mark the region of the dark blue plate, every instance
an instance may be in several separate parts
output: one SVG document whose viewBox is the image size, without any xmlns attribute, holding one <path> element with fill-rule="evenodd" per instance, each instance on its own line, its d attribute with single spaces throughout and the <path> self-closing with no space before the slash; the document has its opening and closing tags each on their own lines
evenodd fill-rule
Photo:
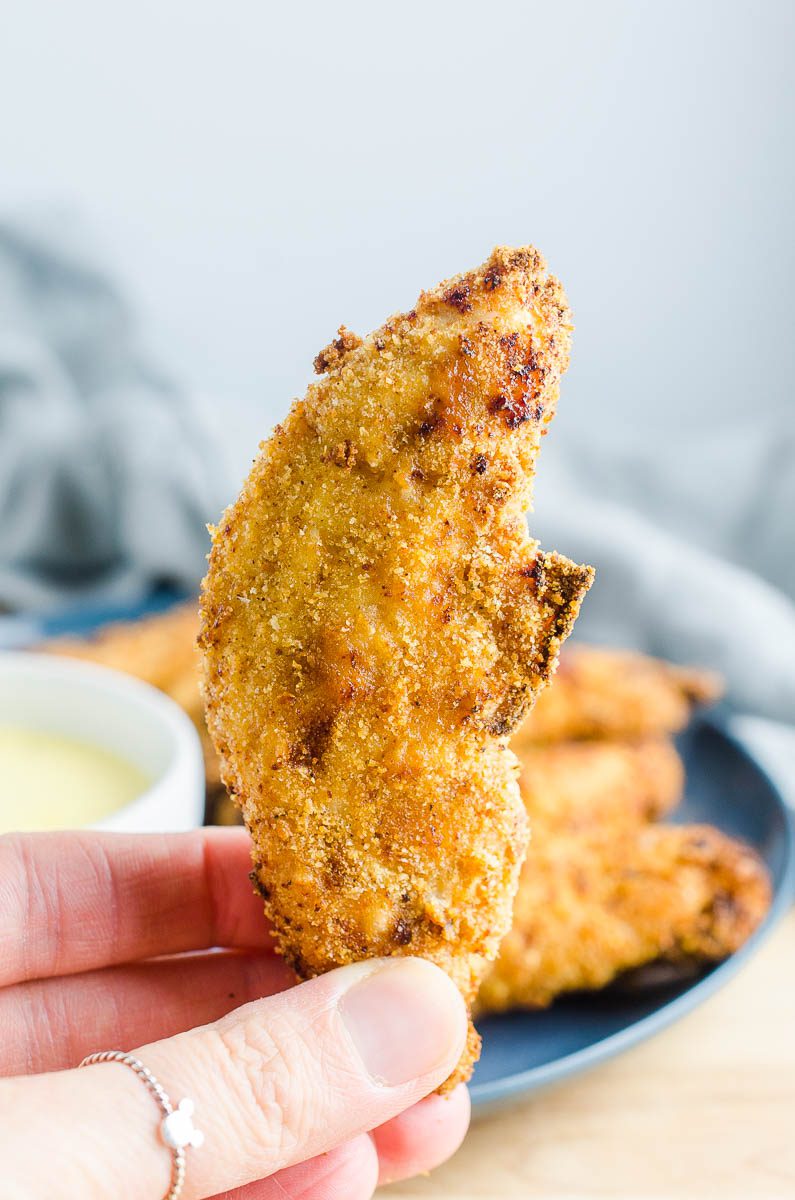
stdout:
<svg viewBox="0 0 795 1200">
<path fill-rule="evenodd" d="M 614 989 L 562 999 L 544 1011 L 511 1013 L 484 1019 L 477 1024 L 483 1038 L 483 1051 L 471 1085 L 472 1100 L 477 1107 L 491 1107 L 587 1069 L 650 1037 L 697 1006 L 722 986 L 754 952 L 792 902 L 795 872 L 795 833 L 793 819 L 778 790 L 749 752 L 714 719 L 698 719 L 679 741 L 687 772 L 687 798 L 675 815 L 676 822 L 707 822 L 743 839 L 757 850 L 770 870 L 774 891 L 771 910 L 761 927 L 739 952 L 695 979 L 633 993 Z"/>
</svg>

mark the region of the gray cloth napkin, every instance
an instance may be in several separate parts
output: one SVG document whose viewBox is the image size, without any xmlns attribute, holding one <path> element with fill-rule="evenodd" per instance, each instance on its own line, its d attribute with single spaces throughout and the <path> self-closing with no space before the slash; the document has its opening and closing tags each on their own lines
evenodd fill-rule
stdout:
<svg viewBox="0 0 795 1200">
<path fill-rule="evenodd" d="M 42 612 L 86 598 L 105 602 L 144 593 L 157 583 L 194 589 L 201 577 L 207 545 L 205 522 L 217 516 L 226 495 L 196 404 L 147 354 L 125 295 L 81 229 L 72 222 L 50 219 L 0 220 L 0 608 Z"/>
</svg>

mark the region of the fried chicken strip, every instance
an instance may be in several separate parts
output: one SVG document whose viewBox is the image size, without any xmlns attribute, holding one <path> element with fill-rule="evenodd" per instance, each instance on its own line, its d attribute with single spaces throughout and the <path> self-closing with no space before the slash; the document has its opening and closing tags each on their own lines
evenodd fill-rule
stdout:
<svg viewBox="0 0 795 1200">
<path fill-rule="evenodd" d="M 591 838 L 558 833 L 535 837 L 522 874 L 514 911 L 514 926 L 502 944 L 499 958 L 482 983 L 478 999 L 478 1012 L 485 1013 L 519 1007 L 544 1008 L 562 993 L 604 987 L 622 973 L 652 962 L 712 962 L 725 958 L 741 946 L 762 920 L 770 904 L 770 886 L 766 869 L 753 851 L 709 826 L 643 825 Z"/>
<path fill-rule="evenodd" d="M 596 830 L 605 835 L 662 817 L 673 810 L 682 798 L 684 782 L 684 767 L 675 747 L 664 738 L 637 742 L 575 742 L 538 746 L 526 745 L 517 751 L 521 765 L 520 788 L 530 819 L 532 835 L 535 840 L 557 833 L 586 835 Z"/>
<path fill-rule="evenodd" d="M 701 669 L 680 667 L 633 652 L 586 645 L 569 646 L 561 660 L 555 679 L 514 737 L 513 746 L 518 751 L 523 745 L 582 739 L 619 739 L 627 740 L 670 735 L 685 728 L 695 705 L 712 703 L 721 695 L 722 687 L 718 677 Z"/>
<path fill-rule="evenodd" d="M 223 779 L 241 806 L 252 837 L 256 879 L 284 955 L 302 978 L 372 955 L 424 955 L 448 971 L 469 1004 L 510 923 L 512 902 L 526 845 L 526 818 L 507 737 L 549 679 L 593 571 L 538 549 L 524 522 L 540 438 L 554 412 L 561 375 L 568 364 L 571 319 L 564 293 L 536 250 L 496 250 L 484 266 L 421 295 L 414 311 L 394 317 L 363 342 L 346 330 L 315 361 L 324 374 L 264 445 L 239 498 L 216 528 L 201 606 L 207 720 L 222 762 Z M 469 1076 L 479 1043 L 472 1028 L 467 1051 L 450 1085 Z"/>
</svg>

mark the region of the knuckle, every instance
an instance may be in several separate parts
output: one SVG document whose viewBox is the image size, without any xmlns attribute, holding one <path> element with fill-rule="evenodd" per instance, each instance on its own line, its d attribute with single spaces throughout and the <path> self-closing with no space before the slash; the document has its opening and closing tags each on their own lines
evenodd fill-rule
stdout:
<svg viewBox="0 0 795 1200">
<path fill-rule="evenodd" d="M 312 1069 L 312 1052 L 307 1040 L 293 1024 L 278 1018 L 268 1021 L 247 1016 L 215 1031 L 222 1071 L 237 1118 L 256 1139 L 255 1143 L 276 1166 L 292 1161 L 294 1154 L 308 1143 L 317 1113 L 316 1087 L 307 1085 L 316 1079 L 317 1071 Z"/>
</svg>

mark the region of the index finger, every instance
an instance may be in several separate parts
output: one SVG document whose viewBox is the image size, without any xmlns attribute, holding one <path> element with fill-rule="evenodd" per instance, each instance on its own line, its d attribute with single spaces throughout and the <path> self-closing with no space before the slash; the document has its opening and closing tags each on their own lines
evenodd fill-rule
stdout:
<svg viewBox="0 0 795 1200">
<path fill-rule="evenodd" d="M 248 877 L 250 864 L 248 835 L 243 829 L 209 828 L 186 833 L 133 835 L 73 832 L 0 836 L 0 987 L 32 979 L 71 974 L 135 960 L 216 946 L 267 949 L 272 943 L 268 924 Z"/>
</svg>

